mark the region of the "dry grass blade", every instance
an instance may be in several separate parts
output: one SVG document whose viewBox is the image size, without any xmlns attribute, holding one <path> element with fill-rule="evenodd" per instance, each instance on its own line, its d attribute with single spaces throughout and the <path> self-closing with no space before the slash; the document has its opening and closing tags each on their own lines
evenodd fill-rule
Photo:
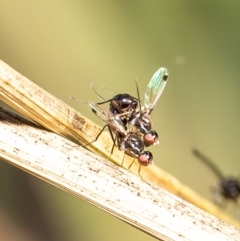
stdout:
<svg viewBox="0 0 240 241">
<path fill-rule="evenodd" d="M 240 232 L 233 227 L 223 222 L 186 202 L 162 189 L 148 184 L 137 177 L 121 168 L 78 146 L 72 142 L 44 129 L 32 124 L 0 107 L 0 131 L 2 135 L 0 137 L 0 158 L 58 187 L 75 195 L 115 216 L 160 240 L 170 240 L 179 241 L 216 240 L 220 241 L 227 240 L 239 240 L 240 236 Z"/>
<path fill-rule="evenodd" d="M 100 128 L 91 121 L 55 97 L 45 91 L 41 88 L 13 69 L 2 61 L 0 61 L 0 98 L 23 115 L 49 130 L 70 139 L 80 143 L 88 143 L 99 133 Z M 214 205 L 197 194 L 181 183 L 175 178 L 166 172 L 155 166 L 146 167 L 141 168 L 141 174 L 146 181 L 157 185 L 173 193 L 178 196 L 223 220 L 232 224 L 237 227 L 239 227 L 239 223 L 230 218 Z M 86 147 L 103 157 L 108 157 L 113 143 L 109 137 L 108 133 L 104 133 L 98 141 Z M 111 157 L 111 161 L 121 165 L 123 153 L 119 152 L 116 149 Z M 128 167 L 132 160 L 127 158 L 123 163 Z M 137 172 L 139 166 L 135 165 L 130 171 Z"/>
</svg>

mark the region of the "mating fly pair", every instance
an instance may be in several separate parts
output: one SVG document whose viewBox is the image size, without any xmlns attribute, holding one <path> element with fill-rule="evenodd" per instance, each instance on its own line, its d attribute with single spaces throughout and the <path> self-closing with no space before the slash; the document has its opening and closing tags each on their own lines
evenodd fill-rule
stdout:
<svg viewBox="0 0 240 241">
<path fill-rule="evenodd" d="M 159 143 L 158 134 L 152 130 L 152 122 L 150 114 L 156 106 L 157 102 L 163 91 L 167 82 L 168 76 L 168 70 L 165 68 L 159 68 L 152 77 L 147 87 L 144 97 L 143 107 L 140 100 L 138 85 L 137 88 L 138 99 L 128 94 L 119 94 L 108 100 L 106 100 L 97 93 L 93 87 L 93 89 L 100 98 L 105 101 L 97 103 L 91 102 L 85 102 L 70 96 L 73 99 L 77 101 L 87 103 L 95 115 L 105 122 L 106 124 L 97 136 L 93 142 L 96 141 L 106 127 L 108 128 L 113 142 L 113 146 L 111 152 L 112 155 L 114 147 L 117 144 L 119 150 L 124 151 L 125 154 L 134 158 L 134 159 L 129 168 L 132 167 L 131 166 L 136 158 L 140 164 L 138 174 L 140 174 L 141 165 L 146 166 L 154 162 L 152 153 L 148 151 L 144 151 L 144 148 L 151 145 L 155 145 Z M 110 104 L 109 111 L 105 111 L 99 106 L 109 102 Z"/>
</svg>

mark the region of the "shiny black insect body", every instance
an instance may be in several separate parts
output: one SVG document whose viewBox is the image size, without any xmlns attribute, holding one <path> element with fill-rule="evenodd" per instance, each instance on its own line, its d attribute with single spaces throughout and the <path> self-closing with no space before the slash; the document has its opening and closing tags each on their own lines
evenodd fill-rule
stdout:
<svg viewBox="0 0 240 241">
<path fill-rule="evenodd" d="M 159 143 L 158 139 L 158 135 L 156 131 L 151 130 L 152 126 L 151 116 L 145 113 L 143 114 L 138 107 L 140 107 L 140 100 L 128 94 L 118 94 L 111 99 L 96 103 L 96 104 L 101 105 L 109 102 L 109 112 L 113 114 L 116 118 L 120 119 L 126 131 L 129 128 L 131 132 L 135 133 L 139 136 L 142 136 L 142 140 L 145 146 L 148 147 L 151 145 L 155 145 Z M 99 97 L 103 99 L 97 92 L 92 85 L 94 91 Z M 138 85 L 137 88 L 138 91 Z M 139 96 L 139 91 L 138 94 Z"/>
<path fill-rule="evenodd" d="M 123 136 L 119 136 L 119 133 L 116 133 L 118 140 L 118 145 L 119 149 L 124 151 L 125 153 L 126 154 L 132 157 L 137 159 L 140 165 L 147 166 L 153 163 L 153 156 L 151 152 L 147 151 L 143 151 L 144 149 L 144 144 L 140 137 L 137 135 L 133 133 L 127 133 L 129 134 L 125 137 Z"/>
<path fill-rule="evenodd" d="M 137 159 L 140 165 L 139 167 L 138 174 L 140 175 L 141 166 L 147 166 L 153 163 L 153 157 L 152 153 L 148 151 L 144 151 L 145 146 L 140 136 L 126 129 L 119 115 L 115 115 L 110 112 L 107 112 L 101 109 L 98 103 L 88 102 L 89 107 L 92 109 L 93 113 L 106 123 L 106 124 L 97 136 L 94 141 L 96 141 L 101 134 L 105 128 L 108 128 L 113 141 L 113 145 L 110 156 L 112 155 L 115 145 L 117 145 L 118 149 L 122 151 L 127 155 L 134 158 L 134 159 L 129 168 L 131 167 L 135 159 Z"/>
<path fill-rule="evenodd" d="M 148 147 L 152 145 L 156 145 L 160 143 L 159 142 L 158 135 L 156 131 L 152 130 L 152 121 L 150 115 L 141 113 L 137 113 L 131 121 L 130 124 L 133 130 L 133 132 L 143 136 L 143 141 L 145 146 Z"/>
<path fill-rule="evenodd" d="M 136 158 L 139 164 L 138 175 L 140 175 L 141 166 L 147 166 L 151 164 L 153 164 L 153 157 L 152 153 L 148 151 L 144 151 L 144 144 L 142 140 L 139 136 L 135 134 L 130 132 L 126 137 L 121 135 L 121 133 L 119 136 L 119 132 L 116 132 L 117 139 L 118 145 L 119 150 L 122 150 L 127 155 L 134 158 L 132 163 L 129 165 L 128 169 L 131 167 L 135 160 Z"/>
<path fill-rule="evenodd" d="M 128 121 L 129 122 L 135 117 L 138 106 L 138 102 L 139 102 L 136 98 L 128 94 L 120 94 L 116 95 L 111 99 L 102 102 L 96 103 L 99 105 L 110 102 L 109 111 L 114 115 L 119 115 L 120 118 L 125 126 L 127 126 Z"/>
<path fill-rule="evenodd" d="M 137 81 L 136 84 L 138 99 L 128 94 L 119 94 L 115 96 L 110 100 L 106 100 L 101 96 L 97 93 L 92 84 L 92 87 L 96 94 L 105 101 L 96 103 L 100 105 L 109 102 L 110 104 L 109 110 L 114 116 L 118 115 L 124 125 L 126 130 L 128 129 L 132 132 L 140 136 L 142 136 L 144 145 L 147 147 L 151 145 L 155 145 L 159 144 L 158 135 L 156 131 L 152 130 L 152 120 L 150 115 L 157 103 L 166 85 L 168 78 L 168 70 L 165 68 L 160 68 L 155 72 L 150 81 L 147 87 L 144 97 L 144 103 L 142 109 Z"/>
<path fill-rule="evenodd" d="M 152 131 L 152 121 L 151 116 L 150 116 L 158 101 L 166 85 L 168 78 L 168 70 L 165 68 L 160 68 L 159 70 L 155 72 L 150 81 L 145 92 L 144 97 L 143 108 L 139 107 L 139 111 L 131 121 L 131 125 L 135 127 L 138 131 L 144 135 L 145 135 L 145 137 L 144 141 L 146 146 L 155 145 L 159 143 L 158 136 L 158 134 L 154 131 Z M 139 97 L 139 91 L 137 86 L 138 95 Z"/>
<path fill-rule="evenodd" d="M 150 81 L 145 92 L 144 96 L 143 109 L 141 105 L 139 90 L 136 81 L 136 85 L 138 98 L 136 104 L 138 103 L 138 105 L 134 105 L 130 113 L 123 109 L 122 107 L 123 102 L 124 98 L 120 95 L 114 96 L 120 101 L 112 101 L 110 104 L 110 111 L 115 115 L 123 115 L 121 118 L 126 126 L 128 123 L 128 128 L 130 128 L 132 132 L 143 136 L 143 142 L 146 147 L 151 145 L 155 145 L 159 143 L 158 135 L 157 132 L 152 130 L 152 120 L 150 115 L 157 103 L 159 98 L 161 95 L 166 85 L 168 78 L 168 70 L 165 68 L 160 68 L 155 72 Z M 126 118 L 123 114 L 128 112 L 128 118 Z M 129 94 L 128 97 L 132 97 Z M 118 111 L 123 110 L 123 112 Z"/>
<path fill-rule="evenodd" d="M 219 188 L 217 191 L 221 194 L 224 199 L 233 200 L 231 201 L 237 202 L 237 201 L 240 196 L 240 182 L 236 178 L 230 177 L 225 177 L 219 169 L 212 161 L 197 150 L 195 149 L 193 149 L 193 154 L 203 161 L 215 174 L 217 177 L 219 181 Z M 215 191 L 216 191 L 216 189 L 212 190 Z"/>
<path fill-rule="evenodd" d="M 165 68 L 160 68 L 152 77 L 147 87 L 144 97 L 144 104 L 142 110 L 138 87 L 137 87 L 138 99 L 128 94 L 119 94 L 108 100 L 106 100 L 98 94 L 92 84 L 92 88 L 95 92 L 103 101 L 98 103 L 86 102 L 95 114 L 107 124 L 105 126 L 97 136 L 94 141 L 96 141 L 106 127 L 108 128 L 114 143 L 111 152 L 112 155 L 116 142 L 119 149 L 124 151 L 124 153 L 134 158 L 133 163 L 136 157 L 140 165 L 138 173 L 140 173 L 141 164 L 142 165 L 146 166 L 154 162 L 151 152 L 143 151 L 145 147 L 158 144 L 158 134 L 152 130 L 152 121 L 150 115 L 165 87 L 168 77 L 168 70 Z M 110 102 L 109 111 L 107 112 L 102 110 L 99 105 Z M 73 97 L 72 97 L 71 98 L 77 101 L 84 102 Z"/>
<path fill-rule="evenodd" d="M 152 121 L 150 115 L 141 113 L 138 108 L 139 104 L 139 101 L 134 97 L 128 94 L 118 94 L 111 99 L 106 101 L 97 103 L 99 105 L 104 104 L 108 102 L 110 102 L 109 111 L 110 112 L 121 120 L 126 130 L 129 128 L 131 132 L 143 137 L 142 139 L 145 146 L 148 147 L 151 145 L 155 145 L 159 143 L 158 139 L 158 135 L 156 131 L 152 130 Z"/>
</svg>

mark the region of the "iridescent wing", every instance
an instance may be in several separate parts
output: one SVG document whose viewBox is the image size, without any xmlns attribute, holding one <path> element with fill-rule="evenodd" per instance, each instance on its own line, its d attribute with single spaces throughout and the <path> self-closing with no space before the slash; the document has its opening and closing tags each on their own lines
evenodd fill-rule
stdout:
<svg viewBox="0 0 240 241">
<path fill-rule="evenodd" d="M 150 81 L 147 87 L 144 97 L 144 110 L 149 114 L 151 113 L 154 108 L 166 85 L 168 78 L 168 76 L 169 74 L 167 69 L 163 67 L 161 67 L 155 72 Z"/>
<path fill-rule="evenodd" d="M 116 134 L 116 131 L 119 132 L 124 135 L 127 135 L 127 133 L 125 129 L 125 127 L 123 123 L 119 117 L 118 115 L 114 115 L 110 112 L 107 112 L 102 109 L 99 105 L 93 102 L 88 102 L 89 107 L 92 109 L 93 113 L 103 121 L 109 125 L 113 132 L 114 131 Z"/>
</svg>

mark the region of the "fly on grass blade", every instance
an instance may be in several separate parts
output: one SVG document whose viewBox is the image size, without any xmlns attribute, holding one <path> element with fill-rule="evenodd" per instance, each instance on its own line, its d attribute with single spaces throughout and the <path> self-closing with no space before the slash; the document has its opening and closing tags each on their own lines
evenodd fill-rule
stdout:
<svg viewBox="0 0 240 241">
<path fill-rule="evenodd" d="M 152 130 L 152 120 L 150 115 L 156 105 L 158 100 L 162 93 L 166 85 L 168 78 L 168 71 L 166 68 L 162 67 L 155 72 L 150 81 L 147 87 L 146 91 L 144 95 L 144 104 L 142 109 L 141 104 L 138 86 L 137 81 L 136 84 L 138 99 L 128 94 L 121 94 L 115 95 L 112 99 L 106 100 L 101 96 L 97 92 L 92 84 L 93 91 L 104 101 L 96 104 L 102 105 L 109 102 L 110 106 L 109 111 L 114 115 L 119 117 L 124 125 L 126 129 L 130 129 L 130 131 L 139 135 L 142 135 L 144 145 L 147 147 L 151 145 L 155 145 L 159 143 L 157 131 Z"/>
<path fill-rule="evenodd" d="M 106 125 L 108 128 L 111 136 L 113 140 L 113 147 L 111 153 L 112 155 L 114 147 L 117 141 L 117 143 L 118 149 L 122 151 L 127 155 L 134 158 L 134 160 L 137 159 L 140 165 L 138 173 L 140 176 L 140 171 L 141 165 L 146 166 L 153 163 L 153 157 L 152 153 L 148 151 L 144 151 L 144 144 L 141 138 L 137 135 L 133 133 L 126 130 L 125 126 L 119 117 L 119 115 L 114 115 L 110 112 L 107 112 L 101 109 L 99 105 L 95 103 L 89 101 L 89 105 L 93 112 L 95 114 L 102 120 L 106 123 Z M 113 135 L 114 133 L 115 137 L 114 139 Z M 130 168 L 132 164 L 128 167 Z M 98 134 L 97 139 L 99 136 Z"/>
<path fill-rule="evenodd" d="M 97 140 L 105 128 L 107 127 L 110 133 L 113 143 L 113 144 L 109 158 L 112 155 L 115 145 L 117 145 L 118 149 L 122 151 L 127 155 L 134 158 L 132 163 L 130 164 L 129 168 L 131 167 L 135 159 L 137 159 L 140 165 L 139 168 L 138 173 L 140 176 L 141 165 L 146 166 L 153 163 L 153 157 L 152 153 L 148 151 L 144 151 L 144 144 L 141 138 L 137 135 L 127 130 L 125 125 L 122 121 L 119 115 L 114 115 L 113 113 L 105 111 L 96 103 L 92 102 L 87 102 L 83 101 L 71 96 L 69 97 L 79 102 L 86 103 L 91 109 L 96 116 L 106 123 L 106 124 L 99 133 L 93 141 L 89 143 L 89 144 Z M 123 166 L 123 161 L 122 164 Z"/>
</svg>

